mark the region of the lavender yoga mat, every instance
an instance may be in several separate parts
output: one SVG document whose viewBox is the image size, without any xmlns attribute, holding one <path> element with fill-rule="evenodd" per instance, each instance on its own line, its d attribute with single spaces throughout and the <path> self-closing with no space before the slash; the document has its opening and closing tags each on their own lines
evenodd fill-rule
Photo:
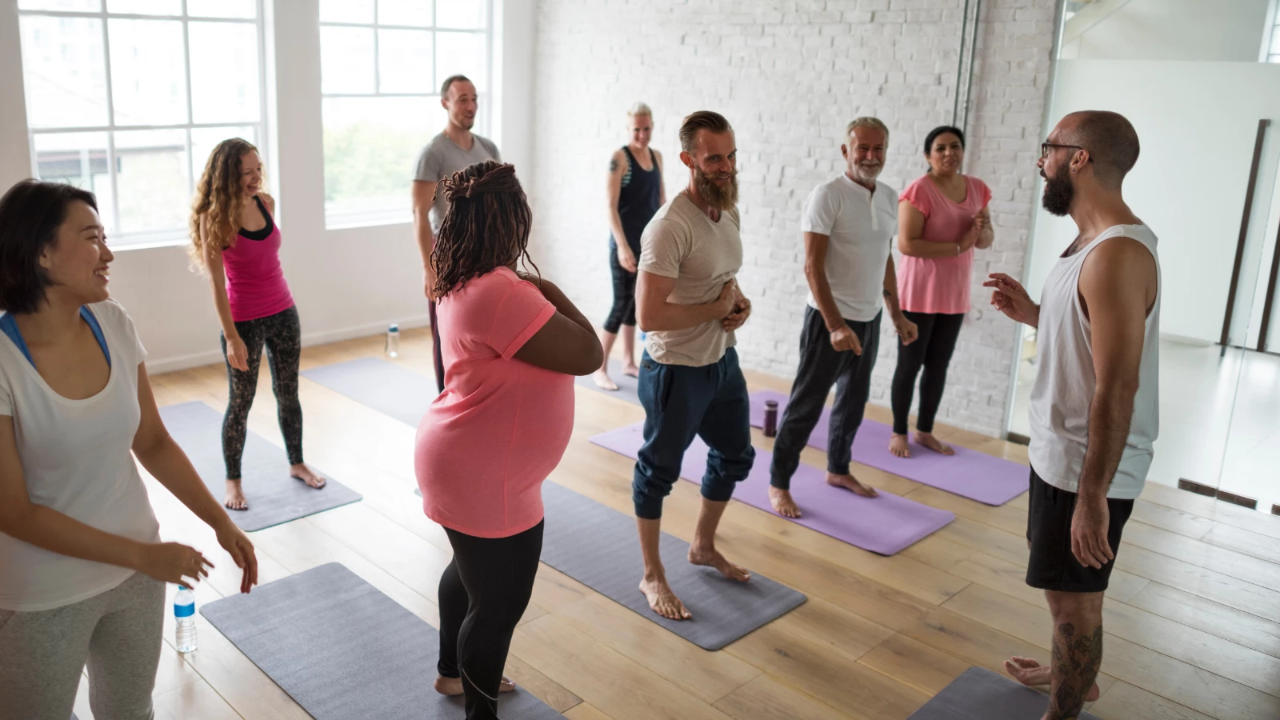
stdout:
<svg viewBox="0 0 1280 720">
<path fill-rule="evenodd" d="M 893 555 L 947 525 L 955 519 L 955 514 L 881 491 L 876 499 L 865 498 L 850 491 L 826 485 L 824 471 L 802 464 L 792 480 L 792 494 L 802 511 L 802 517 L 790 521 L 869 551 L 884 555 Z M 754 507 L 773 513 L 768 497 L 770 452 L 757 448 L 752 473 L 735 489 L 734 498 Z M 590 442 L 635 460 L 643 441 L 641 423 L 594 436 Z M 684 455 L 681 478 L 700 484 L 706 466 L 708 449 L 701 439 L 696 438 Z"/>
<path fill-rule="evenodd" d="M 854 461 L 927 485 L 993 506 L 1002 505 L 1029 490 L 1029 468 L 1021 464 L 962 447 L 955 447 L 955 456 L 944 456 L 911 442 L 912 458 L 898 458 L 887 450 L 893 429 L 879 421 L 863 420 L 854 443 L 852 457 Z M 766 400 L 778 401 L 779 425 L 788 401 L 786 394 L 770 390 L 751 392 L 751 425 L 762 428 Z M 808 441 L 809 446 L 825 451 L 829 449 L 830 408 L 825 408 Z"/>
</svg>

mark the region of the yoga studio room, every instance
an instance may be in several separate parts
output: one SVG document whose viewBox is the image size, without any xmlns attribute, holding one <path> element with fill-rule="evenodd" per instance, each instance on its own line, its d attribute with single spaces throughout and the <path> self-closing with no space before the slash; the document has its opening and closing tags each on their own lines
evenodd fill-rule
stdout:
<svg viewBox="0 0 1280 720">
<path fill-rule="evenodd" d="M 1280 0 L 0 0 L 0 720 L 1280 720 Z"/>
</svg>

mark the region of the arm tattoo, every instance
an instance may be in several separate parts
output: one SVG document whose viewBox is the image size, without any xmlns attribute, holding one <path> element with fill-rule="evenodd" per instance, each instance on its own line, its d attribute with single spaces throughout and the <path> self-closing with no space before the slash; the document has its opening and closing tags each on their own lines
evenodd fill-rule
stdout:
<svg viewBox="0 0 1280 720">
<path fill-rule="evenodd" d="M 1061 623 L 1058 627 L 1053 639 L 1052 655 L 1053 679 L 1055 686 L 1051 694 L 1048 718 L 1052 720 L 1066 720 L 1076 718 L 1082 710 L 1087 695 L 1094 683 L 1099 671 L 1102 658 L 1103 630 L 1100 624 L 1091 635 L 1077 635 L 1075 626 L 1070 623 Z"/>
<path fill-rule="evenodd" d="M 611 158 L 609 168 L 610 173 L 615 172 L 619 168 L 619 164 L 616 158 Z"/>
</svg>

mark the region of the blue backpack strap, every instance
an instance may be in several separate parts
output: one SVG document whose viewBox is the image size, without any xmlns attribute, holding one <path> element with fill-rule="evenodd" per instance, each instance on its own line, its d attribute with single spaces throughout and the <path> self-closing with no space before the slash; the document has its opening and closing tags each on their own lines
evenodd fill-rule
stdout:
<svg viewBox="0 0 1280 720">
<path fill-rule="evenodd" d="M 80 312 L 81 316 L 90 327 L 94 335 L 106 358 L 109 368 L 111 365 L 111 355 L 101 327 L 96 317 L 87 306 L 82 306 Z"/>
<path fill-rule="evenodd" d="M 32 365 L 34 368 L 34 362 L 17 325 L 14 315 L 6 312 L 0 318 L 0 328 L 11 340 Z"/>
</svg>

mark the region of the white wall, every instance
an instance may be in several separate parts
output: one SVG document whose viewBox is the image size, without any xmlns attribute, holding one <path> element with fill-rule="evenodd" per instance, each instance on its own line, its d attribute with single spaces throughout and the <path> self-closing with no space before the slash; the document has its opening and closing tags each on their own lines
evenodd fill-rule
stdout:
<svg viewBox="0 0 1280 720">
<path fill-rule="evenodd" d="M 268 174 L 279 203 L 279 219 L 285 240 L 280 256 L 302 319 L 305 345 L 379 332 L 392 321 L 409 326 L 426 322 L 426 307 L 421 288 L 421 264 L 409 223 L 364 228 L 325 230 L 324 219 L 318 0 L 268 0 L 268 69 L 276 97 L 269 98 L 273 155 Z M 184 246 L 119 249 L 112 270 L 112 295 L 129 310 L 150 353 L 149 367 L 156 372 L 221 360 L 218 325 L 205 279 L 191 271 Z M 494 0 L 496 15 L 502 17 L 503 41 L 495 41 L 495 62 L 500 64 L 502 107 L 495 115 L 495 136 L 508 160 L 526 168 L 532 156 L 526 119 L 530 116 L 530 62 L 533 29 L 531 8 L 521 0 Z M 0 0 L 0 96 L 9 100 L 0 104 L 0 182 L 5 188 L 32 173 L 22 95 L 22 76 L 15 0 Z"/>
<path fill-rule="evenodd" d="M 740 333 L 740 356 L 745 366 L 789 377 L 795 373 L 806 290 L 799 206 L 812 188 L 844 167 L 838 150 L 845 124 L 857 114 L 878 114 L 891 128 L 891 145 L 884 180 L 899 188 L 923 172 L 923 137 L 933 126 L 950 122 L 962 1 L 846 0 L 800 3 L 765 0 L 713 1 L 542 0 L 538 3 L 535 102 L 534 258 L 596 321 L 603 321 L 611 299 L 607 259 L 605 172 L 610 152 L 625 142 L 625 108 L 640 99 L 656 111 L 654 146 L 667 156 L 667 189 L 673 193 L 688 181 L 677 158 L 676 130 L 683 115 L 704 108 L 722 112 L 735 127 L 738 145 L 745 263 L 739 280 L 754 304 L 754 316 Z M 992 186 L 996 248 L 979 254 L 974 273 L 975 289 L 989 270 L 1020 273 L 1032 210 L 1035 166 L 1054 32 L 1054 0 L 990 0 L 984 3 L 966 170 Z M 985 309 L 984 294 L 978 289 L 953 365 L 940 420 L 993 434 L 1002 433 L 1015 331 L 1013 324 Z M 873 401 L 885 405 L 897 351 L 888 322 L 873 386 Z"/>
<path fill-rule="evenodd" d="M 1256 63 L 1060 60 L 1051 114 L 1055 120 L 1069 112 L 1086 109 L 1108 109 L 1122 113 L 1134 124 L 1143 147 L 1137 164 L 1125 182 L 1125 196 L 1132 209 L 1157 233 L 1164 283 L 1161 325 L 1164 334 L 1216 343 L 1220 337 L 1259 118 L 1273 119 L 1254 210 L 1255 222 L 1243 272 L 1235 323 L 1242 341 L 1265 237 L 1274 232 L 1275 224 L 1267 228 L 1280 134 L 1280 65 Z M 1037 213 L 1029 289 L 1037 298 L 1050 266 L 1077 233 L 1069 218 L 1055 218 L 1042 210 Z"/>
<path fill-rule="evenodd" d="M 1097 0 L 1066 22 L 1061 58 L 1068 59 L 1222 61 L 1252 62 L 1257 60 L 1265 37 L 1269 37 L 1269 29 L 1266 25 L 1269 7 L 1275 0 Z M 1089 28 L 1073 40 L 1072 36 L 1085 28 Z"/>
</svg>

